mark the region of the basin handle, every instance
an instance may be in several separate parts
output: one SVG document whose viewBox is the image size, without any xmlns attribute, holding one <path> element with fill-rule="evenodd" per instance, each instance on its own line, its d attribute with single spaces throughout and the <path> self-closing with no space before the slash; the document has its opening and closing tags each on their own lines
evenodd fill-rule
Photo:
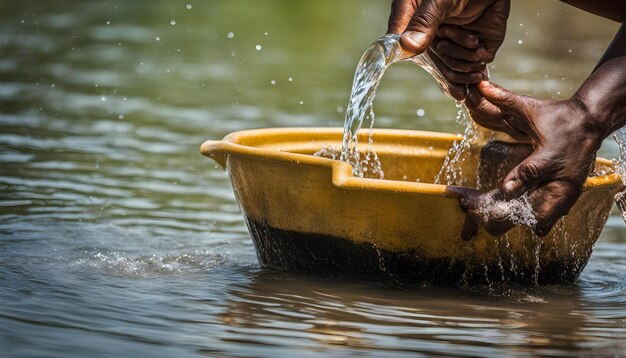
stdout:
<svg viewBox="0 0 626 358">
<path fill-rule="evenodd" d="M 207 140 L 201 145 L 200 150 L 201 154 L 209 157 L 218 163 L 222 168 L 226 169 L 226 163 L 228 154 L 230 151 L 228 147 L 228 143 L 221 141 L 215 141 Z"/>
</svg>

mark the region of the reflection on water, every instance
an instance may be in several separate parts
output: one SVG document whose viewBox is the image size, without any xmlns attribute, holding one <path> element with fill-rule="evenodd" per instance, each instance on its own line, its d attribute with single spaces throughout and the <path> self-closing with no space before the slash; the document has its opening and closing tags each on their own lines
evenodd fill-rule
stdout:
<svg viewBox="0 0 626 358">
<path fill-rule="evenodd" d="M 346 283 L 312 278 L 292 277 L 285 274 L 262 272 L 253 276 L 251 282 L 233 286 L 227 310 L 219 315 L 221 321 L 233 327 L 225 339 L 261 346 L 280 346 L 317 348 L 326 353 L 340 354 L 346 347 L 379 351 L 375 355 L 393 355 L 398 352 L 431 353 L 456 356 L 498 356 L 531 353 L 546 355 L 567 356 L 590 347 L 604 347 L 606 353 L 618 353 L 625 347 L 622 342 L 611 342 L 615 336 L 624 337 L 622 316 L 605 317 L 599 327 L 595 310 L 587 307 L 589 301 L 600 301 L 610 297 L 624 305 L 623 291 L 600 290 L 594 291 L 576 287 L 546 287 L 539 290 L 519 287 L 490 290 L 480 287 L 466 291 L 448 290 L 426 287 L 400 291 L 363 282 L 351 282 L 346 288 Z"/>
<path fill-rule="evenodd" d="M 494 355 L 620 355 L 625 351 L 626 325 L 626 229 L 618 215 L 612 216 L 579 283 L 571 287 L 549 287 L 536 290 L 508 287 L 477 287 L 467 290 L 415 287 L 402 290 L 346 278 L 309 277 L 261 270 L 225 174 L 196 153 L 201 142 L 240 129 L 273 126 L 341 126 L 355 64 L 364 46 L 384 33 L 388 4 L 380 1 L 270 1 L 241 3 L 223 0 L 207 2 L 125 1 L 90 2 L 62 0 L 54 1 L 0 1 L 0 308 L 0 344 L 2 356 L 276 356 L 280 355 L 395 356 L 422 354 L 481 356 Z M 585 15 L 562 4 L 534 1 L 515 5 L 507 40 L 491 72 L 495 80 L 516 90 L 541 96 L 565 98 L 588 73 L 617 26 Z M 377 95 L 377 126 L 454 131 L 456 109 L 427 75 L 413 65 L 398 65 L 388 71 Z M 615 157 L 618 148 L 608 141 L 602 155 Z"/>
</svg>

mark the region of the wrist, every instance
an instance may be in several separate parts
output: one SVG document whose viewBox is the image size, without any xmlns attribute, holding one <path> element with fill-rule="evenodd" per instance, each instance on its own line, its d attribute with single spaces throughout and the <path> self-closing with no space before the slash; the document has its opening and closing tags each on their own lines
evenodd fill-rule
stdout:
<svg viewBox="0 0 626 358">
<path fill-rule="evenodd" d="M 572 119 L 579 121 L 579 125 L 582 133 L 591 143 L 599 149 L 604 139 L 612 133 L 610 121 L 610 117 L 607 113 L 606 109 L 596 102 L 591 98 L 578 90 L 568 101 L 573 109 Z"/>
</svg>

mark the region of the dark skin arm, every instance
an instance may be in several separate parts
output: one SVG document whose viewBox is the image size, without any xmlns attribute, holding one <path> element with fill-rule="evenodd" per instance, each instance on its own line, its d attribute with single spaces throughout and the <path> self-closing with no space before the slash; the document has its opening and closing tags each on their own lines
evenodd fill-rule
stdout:
<svg viewBox="0 0 626 358">
<path fill-rule="evenodd" d="M 623 1 L 617 0 L 595 0 L 591 1 L 587 0 L 560 0 L 563 2 L 583 10 L 618 22 L 622 22 L 626 21 L 626 7 Z"/>
<path fill-rule="evenodd" d="M 537 225 L 533 230 L 540 236 L 547 235 L 558 219 L 567 214 L 582 192 L 583 186 L 595 159 L 595 155 L 605 138 L 626 124 L 626 23 L 624 23 L 596 69 L 570 99 L 562 101 L 546 100 L 517 95 L 505 89 L 483 81 L 472 90 L 466 102 L 476 122 L 486 127 L 505 132 L 518 139 L 532 142 L 534 149 L 533 153 L 506 176 L 500 188 L 487 194 L 500 200 L 509 200 L 527 194 L 536 214 Z M 480 207 L 484 200 L 482 196 L 466 198 L 464 204 L 468 210 L 470 223 L 466 223 L 464 239 L 470 238 L 478 225 L 484 226 L 491 235 L 498 236 L 512 228 L 513 224 L 507 218 L 486 218 Z"/>
</svg>

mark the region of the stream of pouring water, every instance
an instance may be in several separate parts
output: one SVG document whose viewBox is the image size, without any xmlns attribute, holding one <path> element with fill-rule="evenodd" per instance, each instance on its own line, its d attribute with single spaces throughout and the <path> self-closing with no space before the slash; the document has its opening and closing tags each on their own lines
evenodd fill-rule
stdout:
<svg viewBox="0 0 626 358">
<path fill-rule="evenodd" d="M 435 67 L 429 55 L 425 53 L 411 57 L 403 51 L 399 43 L 399 35 L 394 34 L 382 37 L 373 42 L 364 52 L 356 68 L 350 99 L 347 107 L 344 128 L 344 134 L 340 159 L 352 164 L 354 176 L 362 177 L 366 174 L 371 177 L 383 178 L 384 174 L 378 157 L 372 147 L 372 131 L 375 118 L 373 108 L 373 104 L 378 86 L 386 69 L 393 63 L 403 60 L 409 60 L 419 65 L 432 75 L 445 93 L 449 93 L 449 88 L 443 76 Z M 361 154 L 358 147 L 358 132 L 367 117 L 370 121 L 370 131 L 365 158 L 361 161 Z"/>
</svg>

